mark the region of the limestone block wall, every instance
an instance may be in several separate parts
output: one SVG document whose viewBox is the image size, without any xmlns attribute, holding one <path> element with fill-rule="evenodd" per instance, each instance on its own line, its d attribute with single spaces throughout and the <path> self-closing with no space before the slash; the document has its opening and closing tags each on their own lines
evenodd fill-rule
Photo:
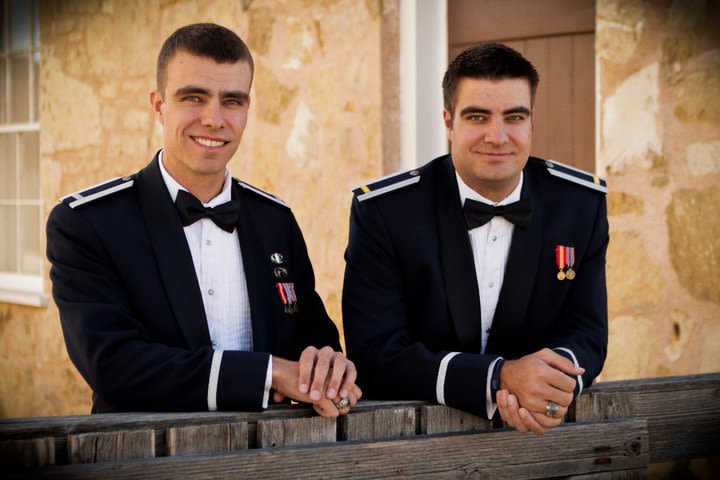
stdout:
<svg viewBox="0 0 720 480">
<path fill-rule="evenodd" d="M 608 199 L 611 235 L 607 266 L 610 316 L 610 342 L 608 359 L 602 376 L 604 380 L 720 371 L 720 146 L 720 31 L 716 25 L 720 14 L 720 3 L 716 0 L 699 1 L 663 0 L 599 0 L 597 6 L 596 55 L 598 78 L 598 170 L 607 177 L 610 188 Z"/>
<path fill-rule="evenodd" d="M 291 205 L 304 233 L 315 269 L 320 293 L 332 317 L 340 323 L 340 297 L 351 188 L 362 180 L 382 175 L 380 28 L 380 0 L 87 0 L 45 0 L 41 5 L 42 56 L 40 86 L 42 190 L 46 215 L 59 197 L 110 178 L 139 170 L 148 162 L 161 144 L 161 130 L 150 111 L 149 92 L 155 85 L 155 58 L 164 39 L 180 25 L 208 20 L 232 28 L 247 42 L 255 58 L 256 71 L 251 96 L 250 116 L 241 147 L 229 165 L 232 174 L 279 196 Z M 0 417 L 89 413 L 90 391 L 67 357 L 55 305 L 42 309 L 0 304 Z"/>
</svg>

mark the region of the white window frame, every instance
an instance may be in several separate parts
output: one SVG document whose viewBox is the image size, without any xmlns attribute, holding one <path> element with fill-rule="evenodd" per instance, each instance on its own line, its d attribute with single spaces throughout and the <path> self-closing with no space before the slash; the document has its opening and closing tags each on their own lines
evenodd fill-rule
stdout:
<svg viewBox="0 0 720 480">
<path fill-rule="evenodd" d="M 400 99 L 400 162 L 402 170 L 412 169 L 448 152 L 448 142 L 442 117 L 443 103 L 441 82 L 448 63 L 447 1 L 434 0 L 400 0 L 400 59 L 399 63 Z"/>
<path fill-rule="evenodd" d="M 48 296 L 45 291 L 45 282 L 43 272 L 36 274 L 29 274 L 18 272 L 0 271 L 0 302 L 43 307 L 48 304 Z M 34 122 L 20 123 L 0 123 L 0 134 L 21 134 L 25 132 L 39 132 L 40 128 L 39 119 L 33 118 Z M 38 206 L 42 210 L 42 191 L 39 186 L 38 196 L 34 200 L 19 199 L 19 189 L 15 199 L 0 199 L 0 204 L 16 206 Z M 31 13 L 30 33 L 31 43 L 28 52 L 31 56 L 37 53 L 39 46 L 34 44 L 36 19 L 39 14 L 39 2 L 32 2 L 30 7 Z M 15 169 L 16 175 L 15 182 L 19 188 L 20 182 L 21 148 L 15 148 Z M 37 88 L 37 81 L 33 67 L 32 60 L 28 64 L 28 77 L 31 89 Z M 42 249 L 43 215 L 41 210 L 38 216 L 40 255 L 42 259 Z M 30 95 L 28 108 L 32 119 L 36 108 L 34 95 Z M 0 1 L 0 8 L 4 8 L 4 16 L 9 23 L 9 1 Z M 20 217 L 18 214 L 14 227 L 17 236 L 21 230 Z M 10 88 L 5 89 L 5 105 L 9 104 L 11 95 Z M 3 28 L 2 34 L 6 35 L 5 44 L 9 49 L 10 41 L 8 30 Z M 5 69 L 5 86 L 9 85 L 10 68 Z M 20 258 L 22 246 L 18 240 L 15 255 Z M 5 55 L 8 60 L 10 55 Z"/>
</svg>

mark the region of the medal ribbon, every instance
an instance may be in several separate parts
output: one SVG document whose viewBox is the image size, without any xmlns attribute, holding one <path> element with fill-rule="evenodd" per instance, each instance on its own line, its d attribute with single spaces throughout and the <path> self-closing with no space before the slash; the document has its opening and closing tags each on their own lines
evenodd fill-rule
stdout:
<svg viewBox="0 0 720 480">
<path fill-rule="evenodd" d="M 567 263 L 567 247 L 560 245 L 556 245 L 556 263 L 559 271 L 563 271 Z"/>
<path fill-rule="evenodd" d="M 276 288 L 283 303 L 283 305 L 287 305 L 288 303 L 287 297 L 286 297 L 284 289 L 284 284 L 282 283 L 276 283 Z"/>
</svg>

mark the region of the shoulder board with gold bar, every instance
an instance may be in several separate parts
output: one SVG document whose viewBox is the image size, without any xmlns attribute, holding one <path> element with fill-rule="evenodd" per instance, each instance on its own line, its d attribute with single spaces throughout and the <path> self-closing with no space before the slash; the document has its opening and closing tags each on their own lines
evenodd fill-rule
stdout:
<svg viewBox="0 0 720 480">
<path fill-rule="evenodd" d="M 60 201 L 66 203 L 71 208 L 75 208 L 93 201 L 132 187 L 134 183 L 134 175 L 119 177 L 105 181 L 81 191 L 63 197 Z"/>
<path fill-rule="evenodd" d="M 605 180 L 591 173 L 583 171 L 571 166 L 552 160 L 544 160 L 548 172 L 552 175 L 583 186 L 599 191 L 603 193 L 607 193 L 607 185 Z"/>
<path fill-rule="evenodd" d="M 413 169 L 413 170 L 391 174 L 369 183 L 357 186 L 352 190 L 359 202 L 378 196 L 418 183 L 421 176 L 419 170 Z"/>
<path fill-rule="evenodd" d="M 291 208 L 284 201 L 273 195 L 267 192 L 261 190 L 255 187 L 240 180 L 235 178 L 235 180 L 239 186 L 253 193 L 262 197 L 278 204 L 286 208 Z"/>
</svg>

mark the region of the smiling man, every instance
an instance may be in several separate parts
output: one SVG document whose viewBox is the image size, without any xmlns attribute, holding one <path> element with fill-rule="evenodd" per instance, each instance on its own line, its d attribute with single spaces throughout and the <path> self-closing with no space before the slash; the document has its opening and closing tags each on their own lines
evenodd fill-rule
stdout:
<svg viewBox="0 0 720 480">
<path fill-rule="evenodd" d="M 464 51 L 450 64 L 443 80 L 444 106 L 443 117 L 452 152 L 417 169 L 357 187 L 351 210 L 343 298 L 344 331 L 349 354 L 363 372 L 361 385 L 370 398 L 417 399 L 445 404 L 489 418 L 497 414 L 517 431 L 541 434 L 560 423 L 572 401 L 601 372 L 607 349 L 607 306 L 605 276 L 605 255 L 608 239 L 604 182 L 595 176 L 564 165 L 530 156 L 535 94 L 539 80 L 535 68 L 515 50 L 500 44 L 483 44 Z"/>
<path fill-rule="evenodd" d="M 314 288 L 314 276 L 303 238 L 290 208 L 276 197 L 231 177 L 225 166 L 237 151 L 247 122 L 254 63 L 245 43 L 233 32 L 215 24 L 195 24 L 178 29 L 164 43 L 157 61 L 157 89 L 150 93 L 150 103 L 163 129 L 163 147 L 147 167 L 136 174 L 112 180 L 65 197 L 51 212 L 47 226 L 47 255 L 52 264 L 50 273 L 69 355 L 93 391 L 93 412 L 148 411 L 256 410 L 267 406 L 271 392 L 276 402 L 288 398 L 312 404 L 319 414 L 331 417 L 347 413 L 360 397 L 354 365 L 339 352 L 338 333 Z"/>
</svg>

